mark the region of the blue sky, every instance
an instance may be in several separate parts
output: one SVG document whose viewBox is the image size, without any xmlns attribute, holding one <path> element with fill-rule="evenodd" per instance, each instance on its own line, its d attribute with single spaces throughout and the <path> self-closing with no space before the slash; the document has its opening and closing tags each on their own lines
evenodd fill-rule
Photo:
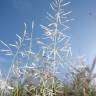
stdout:
<svg viewBox="0 0 96 96">
<path fill-rule="evenodd" d="M 24 28 L 24 22 L 26 22 L 27 23 L 28 31 L 31 31 L 31 23 L 33 19 L 35 22 L 35 29 L 34 38 L 38 37 L 39 36 L 41 35 L 40 24 L 46 24 L 46 20 L 45 15 L 46 17 L 46 12 L 49 11 L 49 2 L 50 4 L 51 0 L 0 0 L 0 40 L 1 40 L 7 43 L 14 43 L 14 42 L 16 39 L 16 34 L 20 34 L 20 32 L 23 32 Z M 75 18 L 75 20 L 69 24 L 71 27 L 68 34 L 71 36 L 71 40 L 73 56 L 75 57 L 76 56 L 85 55 L 88 59 L 90 63 L 92 60 L 96 55 L 96 0 L 65 0 L 65 2 L 69 1 L 73 2 L 69 5 L 68 6 L 68 10 L 72 10 L 73 12 L 71 16 L 73 18 Z M 7 62 L 5 58 L 4 59 L 1 53 L 0 58 L 0 67 L 3 66 L 3 67 L 7 66 L 8 68 Z M 33 41 L 33 43 L 34 47 L 37 51 L 38 47 L 35 43 L 35 38 Z M 66 8 L 65 9 L 66 11 Z"/>
</svg>

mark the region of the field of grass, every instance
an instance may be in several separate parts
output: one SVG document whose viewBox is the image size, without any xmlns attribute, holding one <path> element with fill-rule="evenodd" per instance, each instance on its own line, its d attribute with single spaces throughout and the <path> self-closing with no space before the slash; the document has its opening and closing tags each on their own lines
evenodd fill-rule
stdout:
<svg viewBox="0 0 96 96">
<path fill-rule="evenodd" d="M 72 2 L 63 3 L 65 2 L 62 0 L 53 0 L 50 6 L 53 12 L 47 13 L 48 17 L 49 23 L 48 25 L 40 25 L 42 30 L 44 34 L 43 34 L 42 38 L 37 38 L 37 44 L 41 46 L 38 52 L 33 52 L 33 34 L 35 26 L 34 21 L 32 23 L 32 32 L 27 32 L 27 28 L 26 23 L 24 23 L 25 27 L 25 30 L 20 35 L 16 34 L 16 37 L 19 39 L 14 43 L 16 44 L 7 44 L 0 40 L 0 43 L 6 48 L 4 49 L 0 49 L 0 51 L 4 53 L 6 56 L 10 56 L 12 57 L 12 61 L 11 66 L 6 76 L 5 77 L 1 71 L 0 76 L 0 96 L 96 96 L 96 83 L 95 79 L 96 75 L 94 72 L 94 69 L 96 65 L 96 58 L 94 59 L 92 64 L 86 64 L 86 63 L 82 57 L 78 59 L 72 60 L 72 55 L 70 43 L 70 36 L 67 36 L 65 33 L 66 30 L 70 29 L 70 28 L 66 23 L 75 19 L 71 18 L 68 19 L 68 17 L 72 11 L 65 12 L 64 6 L 68 5 Z M 58 66 L 62 67 L 64 71 L 62 75 L 62 77 L 59 76 L 60 72 Z M 73 60 L 74 61 L 76 62 L 74 64 Z M 66 64 L 68 65 L 66 68 Z M 60 78 L 64 77 L 63 79 Z"/>
<path fill-rule="evenodd" d="M 40 78 L 37 79 L 38 83 L 33 80 L 28 77 L 23 81 L 23 83 L 19 80 L 23 80 L 21 79 L 17 79 L 12 77 L 9 81 L 6 82 L 9 82 L 5 85 L 4 85 L 4 81 L 3 80 L 1 85 L 0 83 L 2 89 L 0 91 L 0 96 L 96 96 L 96 82 L 93 81 L 94 77 L 95 79 L 95 74 L 92 73 L 93 70 L 96 63 L 96 60 L 92 65 L 92 66 L 90 69 L 87 65 L 85 68 L 84 66 L 80 69 L 81 68 L 77 69 L 73 69 L 76 71 L 69 73 L 71 74 L 71 78 L 70 82 L 64 81 L 63 82 L 58 80 L 58 78 L 52 76 L 52 77 L 41 77 L 44 79 L 40 81 L 39 82 Z M 53 84 L 53 79 L 54 77 L 54 82 Z M 2 86 L 6 86 L 4 87 Z"/>
</svg>

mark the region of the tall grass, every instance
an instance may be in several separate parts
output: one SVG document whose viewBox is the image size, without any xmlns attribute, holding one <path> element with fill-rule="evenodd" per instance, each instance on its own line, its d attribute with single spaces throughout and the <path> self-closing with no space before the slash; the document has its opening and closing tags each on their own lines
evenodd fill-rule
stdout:
<svg viewBox="0 0 96 96">
<path fill-rule="evenodd" d="M 52 8 L 52 12 L 47 12 L 47 19 L 49 20 L 49 24 L 47 25 L 40 25 L 44 33 L 42 37 L 37 39 L 37 43 L 41 45 L 39 52 L 35 53 L 34 53 L 32 49 L 33 47 L 33 37 L 34 27 L 34 22 L 32 22 L 32 32 L 27 32 L 27 28 L 26 23 L 24 23 L 25 27 L 24 33 L 23 31 L 20 35 L 16 34 L 17 38 L 18 38 L 15 42 L 15 44 L 7 44 L 4 42 L 0 40 L 1 44 L 5 47 L 5 49 L 1 49 L 0 51 L 5 53 L 5 55 L 10 56 L 12 57 L 12 61 L 11 66 L 6 77 L 4 77 L 1 73 L 0 80 L 0 96 L 95 96 L 96 94 L 95 87 L 92 83 L 96 75 L 93 72 L 96 62 L 96 58 L 91 65 L 93 66 L 89 67 L 83 60 L 76 64 L 81 66 L 79 67 L 75 67 L 71 60 L 72 57 L 71 46 L 69 42 L 70 40 L 70 36 L 68 36 L 64 33 L 71 27 L 67 26 L 67 22 L 74 20 L 72 19 L 68 18 L 72 12 L 72 11 L 65 12 L 64 8 L 65 6 L 70 4 L 71 2 L 64 3 L 64 1 L 62 0 L 53 0 L 51 4 L 50 5 L 51 10 Z M 62 71 L 57 71 L 61 69 L 58 68 L 60 67 L 64 68 L 64 74 L 60 73 Z M 62 77 L 66 77 L 66 80 L 61 80 L 60 76 L 57 75 L 62 74 Z M 70 69 L 71 66 L 71 70 L 68 71 L 66 70 Z M 68 76 L 65 76 L 67 71 L 67 75 Z M 67 77 L 70 76 L 70 78 Z"/>
</svg>

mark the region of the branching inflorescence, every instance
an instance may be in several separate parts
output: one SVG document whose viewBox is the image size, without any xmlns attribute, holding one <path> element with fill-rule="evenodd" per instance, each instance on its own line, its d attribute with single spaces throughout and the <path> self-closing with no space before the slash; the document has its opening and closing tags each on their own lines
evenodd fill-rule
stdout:
<svg viewBox="0 0 96 96">
<path fill-rule="evenodd" d="M 71 47 L 69 43 L 70 39 L 70 36 L 68 36 L 64 33 L 67 29 L 71 28 L 65 24 L 67 23 L 65 22 L 68 22 L 74 19 L 68 19 L 68 16 L 66 16 L 72 12 L 73 11 L 65 12 L 64 7 L 65 6 L 71 3 L 69 2 L 68 2 L 64 4 L 64 1 L 62 0 L 53 0 L 51 4 L 50 3 L 51 10 L 52 8 L 52 13 L 47 12 L 47 18 L 50 22 L 47 26 L 43 25 L 40 25 L 43 30 L 44 34 L 42 35 L 44 35 L 42 39 L 40 38 L 41 39 L 37 41 L 40 45 L 41 43 L 42 52 L 42 56 L 44 56 L 48 62 L 51 62 L 49 63 L 48 63 L 45 69 L 47 69 L 49 73 L 50 71 L 53 77 L 52 80 L 52 89 L 57 90 L 53 88 L 55 88 L 55 77 L 58 72 L 57 69 L 58 71 L 58 66 L 60 66 L 60 65 L 64 67 L 67 62 L 68 64 L 67 59 L 70 57 L 68 56 L 72 56 Z"/>
</svg>

